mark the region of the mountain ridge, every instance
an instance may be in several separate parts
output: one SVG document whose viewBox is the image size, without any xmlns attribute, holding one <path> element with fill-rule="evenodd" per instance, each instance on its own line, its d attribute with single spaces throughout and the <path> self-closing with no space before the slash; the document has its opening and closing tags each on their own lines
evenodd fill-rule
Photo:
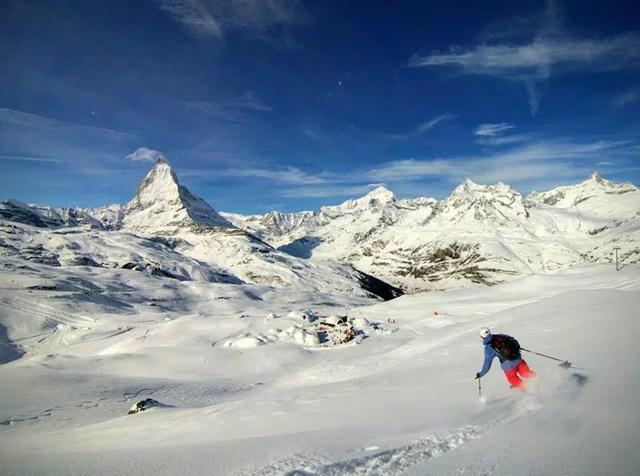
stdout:
<svg viewBox="0 0 640 476">
<path fill-rule="evenodd" d="M 177 176 L 167 161 L 161 157 L 141 181 L 133 199 L 126 205 L 112 205 L 90 209 L 55 209 L 9 201 L 0 203 L 0 217 L 40 228 L 79 227 L 96 230 L 129 232 L 151 238 L 158 237 L 189 258 L 213 265 L 247 282 L 290 284 L 300 281 L 301 286 L 312 275 L 322 280 L 313 270 L 317 263 L 341 263 L 410 292 L 473 285 L 490 285 L 522 275 L 564 269 L 582 261 L 605 262 L 612 260 L 607 251 L 613 243 L 622 244 L 622 259 L 637 262 L 640 239 L 640 195 L 638 187 L 630 183 L 616 184 L 595 173 L 583 182 L 525 196 L 507 184 L 480 185 L 467 178 L 442 200 L 426 197 L 399 199 L 386 187 L 380 186 L 361 197 L 316 210 L 290 213 L 272 211 L 264 215 L 244 215 L 219 212 L 179 183 Z M 329 275 L 339 270 L 330 264 Z M 305 270 L 299 277 L 292 269 Z"/>
</svg>

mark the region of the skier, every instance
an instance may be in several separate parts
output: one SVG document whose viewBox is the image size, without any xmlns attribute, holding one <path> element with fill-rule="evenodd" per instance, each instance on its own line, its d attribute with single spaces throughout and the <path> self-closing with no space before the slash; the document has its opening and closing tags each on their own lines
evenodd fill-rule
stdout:
<svg viewBox="0 0 640 476">
<path fill-rule="evenodd" d="M 522 357 L 520 351 L 520 346 L 516 339 L 510 336 L 502 334 L 491 334 L 490 329 L 485 327 L 480 330 L 480 336 L 483 340 L 484 348 L 484 363 L 481 371 L 477 373 L 475 378 L 477 379 L 485 375 L 490 369 L 494 358 L 498 357 L 501 363 L 501 366 L 511 387 L 524 391 L 525 387 L 523 380 L 536 376 L 536 373 L 531 370 L 526 362 Z"/>
</svg>

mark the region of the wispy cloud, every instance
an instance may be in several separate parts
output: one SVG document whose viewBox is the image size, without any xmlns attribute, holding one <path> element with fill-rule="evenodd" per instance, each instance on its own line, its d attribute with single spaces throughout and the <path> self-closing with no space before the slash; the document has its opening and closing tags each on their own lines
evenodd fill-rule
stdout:
<svg viewBox="0 0 640 476">
<path fill-rule="evenodd" d="M 546 78 L 550 76 L 552 67 L 557 67 L 563 70 L 614 70 L 639 67 L 634 63 L 640 56 L 640 34 L 630 33 L 615 37 L 597 40 L 589 39 L 556 38 L 550 39 L 537 38 L 530 43 L 522 45 L 505 44 L 501 45 L 480 45 L 470 48 L 452 47 L 448 53 L 442 54 L 435 53 L 424 57 L 414 55 L 409 64 L 414 67 L 445 66 L 456 66 L 462 68 L 466 73 L 518 79 L 525 79 L 530 76 Z"/>
<path fill-rule="evenodd" d="M 240 177 L 260 179 L 270 182 L 279 195 L 291 198 L 298 197 L 316 198 L 339 197 L 356 197 L 365 194 L 376 184 L 386 183 L 394 190 L 423 190 L 434 194 L 434 189 L 427 190 L 420 184 L 425 182 L 436 183 L 439 190 L 446 190 L 445 183 L 456 184 L 467 178 L 482 183 L 506 182 L 518 188 L 532 189 L 556 184 L 558 180 L 571 180 L 584 178 L 598 166 L 611 165 L 610 170 L 616 171 L 631 166 L 638 153 L 638 143 L 631 140 L 602 140 L 586 142 L 577 142 L 567 139 L 535 139 L 527 135 L 527 141 L 503 148 L 473 155 L 426 158 L 414 158 L 387 162 L 374 167 L 342 173 L 326 172 L 311 174 L 294 167 L 279 169 L 255 168 L 230 169 L 216 172 L 215 179 L 230 177 Z M 504 138 L 488 136 L 488 140 Z"/>
<path fill-rule="evenodd" d="M 27 162 L 31 162 L 54 163 L 61 163 L 66 162 L 66 160 L 57 158 L 43 157 L 22 156 L 18 155 L 0 155 L 0 159 L 6 160 Z"/>
<path fill-rule="evenodd" d="M 191 32 L 198 36 L 211 36 L 219 38 L 223 37 L 223 30 L 219 23 L 213 16 L 207 3 L 199 0 L 159 0 L 160 7 Z"/>
<path fill-rule="evenodd" d="M 35 165 L 43 162 L 66 164 L 73 173 L 92 174 L 95 169 L 101 167 L 112 171 L 111 166 L 122 160 L 127 151 L 132 150 L 134 143 L 140 139 L 135 135 L 108 128 L 97 127 L 60 120 L 20 111 L 0 107 L 0 155 L 6 160 L 20 161 Z"/>
<path fill-rule="evenodd" d="M 484 124 L 481 124 L 474 130 L 473 134 L 477 136 L 487 137 L 490 136 L 495 136 L 500 134 L 515 127 L 514 125 L 507 123 L 488 123 Z"/>
<path fill-rule="evenodd" d="M 268 168 L 247 167 L 243 168 L 231 168 L 213 171 L 203 170 L 189 170 L 181 171 L 181 176 L 216 180 L 225 178 L 236 177 L 262 179 L 274 183 L 294 185 L 311 185 L 328 183 L 331 180 L 336 180 L 335 176 L 329 178 L 329 174 L 320 174 L 316 175 L 307 173 L 295 167 L 280 167 Z"/>
<path fill-rule="evenodd" d="M 522 134 L 502 135 L 506 132 L 516 127 L 509 123 L 486 123 L 478 125 L 472 134 L 479 138 L 475 142 L 481 145 L 496 146 L 501 146 L 524 142 L 532 140 L 532 136 L 528 134 Z"/>
<path fill-rule="evenodd" d="M 520 143 L 524 142 L 531 141 L 533 137 L 528 134 L 515 134 L 511 135 L 492 137 L 479 137 L 475 142 L 481 145 L 496 146 L 512 145 L 516 143 Z"/>
<path fill-rule="evenodd" d="M 79 133 L 96 137 L 107 137 L 115 139 L 122 139 L 127 140 L 135 137 L 134 135 L 111 129 L 84 125 L 45 117 L 38 115 L 6 108 L 0 108 L 0 125 L 7 127 L 11 127 L 25 129 L 36 129 L 43 132 L 60 133 Z"/>
<path fill-rule="evenodd" d="M 453 120 L 458 116 L 450 113 L 444 113 L 435 117 L 430 120 L 419 125 L 414 129 L 405 133 L 393 134 L 382 134 L 382 136 L 398 140 L 404 140 L 412 138 L 421 135 L 437 126 L 439 124 L 443 122 Z"/>
<path fill-rule="evenodd" d="M 624 107 L 630 104 L 640 101 L 640 89 L 632 89 L 624 93 L 619 95 L 614 98 L 611 103 L 613 107 Z"/>
<path fill-rule="evenodd" d="M 330 185 L 319 187 L 304 187 L 287 189 L 282 191 L 281 195 L 290 198 L 317 198 L 340 197 L 348 197 L 363 196 L 382 184 L 377 183 L 375 184 L 353 185 Z"/>
<path fill-rule="evenodd" d="M 202 101 L 186 102 L 185 105 L 188 109 L 199 112 L 232 122 L 249 122 L 255 114 L 274 111 L 272 107 L 259 101 L 254 92 L 247 92 L 238 98 L 219 101 Z"/>
<path fill-rule="evenodd" d="M 258 38 L 273 39 L 275 32 L 284 26 L 291 25 L 306 17 L 297 2 L 286 0 L 156 0 L 162 10 L 168 14 L 188 31 L 198 37 L 221 39 L 230 31 L 235 30 Z"/>
<path fill-rule="evenodd" d="M 555 9 L 551 7 L 537 35 L 528 42 L 511 43 L 507 42 L 469 46 L 451 46 L 447 52 L 433 52 L 427 55 L 413 55 L 408 64 L 413 67 L 451 67 L 461 74 L 486 76 L 523 83 L 529 96 L 531 114 L 537 113 L 542 95 L 540 85 L 550 79 L 552 75 L 578 71 L 608 71 L 638 69 L 640 65 L 640 33 L 632 32 L 606 38 L 572 38 L 563 34 L 558 27 L 558 21 Z"/>
<path fill-rule="evenodd" d="M 159 151 L 145 147 L 140 147 L 131 154 L 127 155 L 127 159 L 136 162 L 154 162 L 165 156 Z"/>
<path fill-rule="evenodd" d="M 590 167 L 604 157 L 615 157 L 626 159 L 635 156 L 635 144 L 631 141 L 599 141 L 584 143 L 556 140 L 547 140 L 512 148 L 508 150 L 484 155 L 429 159 L 410 159 L 390 162 L 362 173 L 369 180 L 376 180 L 389 182 L 419 180 L 427 178 L 436 178 L 445 179 L 455 182 L 468 177 L 481 182 L 505 181 L 511 183 L 526 182 L 551 176 L 558 177 L 571 177 L 580 176 L 589 171 Z"/>
</svg>

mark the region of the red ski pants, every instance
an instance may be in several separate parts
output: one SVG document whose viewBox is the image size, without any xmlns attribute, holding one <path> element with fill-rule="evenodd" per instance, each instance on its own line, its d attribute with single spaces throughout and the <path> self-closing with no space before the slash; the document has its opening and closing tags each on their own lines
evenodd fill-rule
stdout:
<svg viewBox="0 0 640 476">
<path fill-rule="evenodd" d="M 524 383 L 522 379 L 528 379 L 535 376 L 537 374 L 531 370 L 525 360 L 521 359 L 517 366 L 510 370 L 504 370 L 507 379 L 512 386 L 521 390 L 525 389 L 524 388 Z"/>
</svg>

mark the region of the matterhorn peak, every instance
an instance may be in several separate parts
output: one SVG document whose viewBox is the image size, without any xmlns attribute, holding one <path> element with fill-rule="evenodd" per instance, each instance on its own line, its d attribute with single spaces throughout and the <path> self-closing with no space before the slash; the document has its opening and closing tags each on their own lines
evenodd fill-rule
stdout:
<svg viewBox="0 0 640 476">
<path fill-rule="evenodd" d="M 129 205 L 130 208 L 136 208 L 142 206 L 149 205 L 159 200 L 168 201 L 180 201 L 180 186 L 177 177 L 168 162 L 164 157 L 160 156 L 140 184 L 138 188 L 136 196 Z"/>
<path fill-rule="evenodd" d="M 218 214 L 210 205 L 200 198 L 195 196 L 187 189 L 179 184 L 177 176 L 165 158 L 160 156 L 140 184 L 135 197 L 126 207 L 127 213 L 124 225 L 129 228 L 156 233 L 175 233 L 184 229 L 204 227 L 232 227 L 231 223 Z"/>
</svg>

